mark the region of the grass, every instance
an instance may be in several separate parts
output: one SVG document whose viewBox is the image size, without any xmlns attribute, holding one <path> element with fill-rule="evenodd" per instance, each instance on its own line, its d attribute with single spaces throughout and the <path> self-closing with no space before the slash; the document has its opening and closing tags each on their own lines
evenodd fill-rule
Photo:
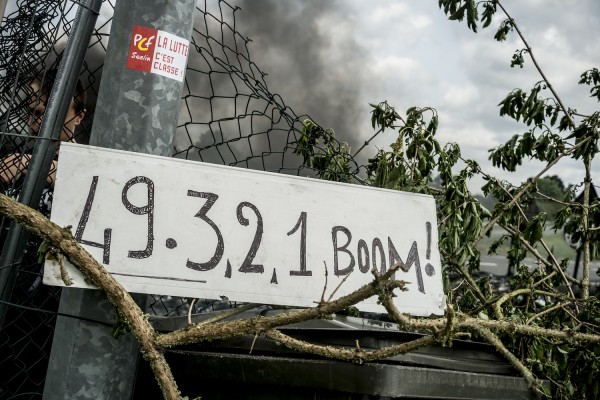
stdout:
<svg viewBox="0 0 600 400">
<path fill-rule="evenodd" d="M 554 255 L 559 261 L 565 258 L 570 258 L 568 259 L 574 260 L 576 256 L 576 250 L 569 246 L 561 233 L 554 234 L 552 230 L 552 234 L 544 237 L 544 241 L 551 250 Z M 542 248 L 540 254 L 547 256 L 547 252 Z"/>
<path fill-rule="evenodd" d="M 570 260 L 574 260 L 577 252 L 567 244 L 563 236 L 562 232 L 555 232 L 552 230 L 547 230 L 544 235 L 543 240 L 559 262 L 565 258 L 569 258 Z M 479 242 L 477 247 L 483 256 L 487 254 L 490 247 L 493 242 L 500 238 L 504 231 L 500 229 L 494 229 L 489 237 L 485 237 Z M 510 239 L 507 239 L 497 250 L 497 255 L 506 256 L 508 250 L 510 245 Z M 539 242 L 535 247 L 542 256 L 547 257 L 547 253 Z M 534 257 L 530 253 L 529 257 Z"/>
</svg>

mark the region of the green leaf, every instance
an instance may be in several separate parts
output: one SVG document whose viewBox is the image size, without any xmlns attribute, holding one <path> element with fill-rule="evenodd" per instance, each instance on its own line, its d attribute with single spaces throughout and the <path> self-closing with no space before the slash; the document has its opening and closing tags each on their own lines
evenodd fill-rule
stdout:
<svg viewBox="0 0 600 400">
<path fill-rule="evenodd" d="M 483 23 L 483 28 L 487 28 L 491 23 L 492 22 L 492 18 L 496 11 L 496 4 L 495 2 L 491 3 L 488 2 L 483 5 L 484 10 L 482 14 L 482 18 L 481 19 Z"/>
<path fill-rule="evenodd" d="M 533 245 L 541 240 L 543 236 L 547 215 L 544 211 L 535 216 L 530 222 L 523 233 L 524 238 L 532 245 Z"/>
<path fill-rule="evenodd" d="M 470 29 L 474 32 L 476 33 L 477 32 L 477 28 L 478 14 L 476 2 L 473 0 L 468 0 L 466 1 L 467 13 L 467 24 Z"/>
<path fill-rule="evenodd" d="M 466 5 L 461 6 L 456 12 L 452 13 L 448 18 L 450 20 L 457 20 L 462 21 L 464 17 L 464 14 L 466 10 Z"/>
<path fill-rule="evenodd" d="M 513 67 L 518 66 L 523 69 L 524 63 L 523 50 L 518 50 L 513 54 L 510 66 Z"/>
<path fill-rule="evenodd" d="M 502 22 L 496 33 L 494 37 L 495 40 L 500 41 L 505 41 L 509 32 L 511 31 L 513 27 L 513 23 L 508 19 Z"/>
</svg>

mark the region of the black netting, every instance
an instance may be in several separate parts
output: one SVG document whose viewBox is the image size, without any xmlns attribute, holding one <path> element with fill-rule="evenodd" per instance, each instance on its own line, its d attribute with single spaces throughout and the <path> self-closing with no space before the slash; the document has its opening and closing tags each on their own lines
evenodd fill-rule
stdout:
<svg viewBox="0 0 600 400">
<path fill-rule="evenodd" d="M 70 2 L 42 1 L 18 1 L 15 9 L 9 4 L 2 22 L 2 33 L 0 37 L 0 141 L 0 191 L 17 199 L 22 189 L 24 175 L 37 139 L 36 134 L 44 114 L 45 102 L 52 85 L 54 72 L 72 26 L 76 5 Z M 15 271 L 14 280 L 9 286 L 9 295 L 1 306 L 5 309 L 4 321 L 0 331 L 0 393 L 0 398 L 41 398 L 52 341 L 56 315 L 60 298 L 61 288 L 46 286 L 41 283 L 42 266 L 38 261 L 37 251 L 41 243 L 36 237 L 30 237 L 15 259 L 0 268 Z M 51 201 L 53 176 L 52 171 L 39 203 L 41 211 L 49 216 Z M 71 136 L 86 137 L 93 116 L 90 112 L 76 131 L 70 130 Z M 2 246 L 11 226 L 8 218 L 2 218 L 0 222 Z M 82 81 L 78 92 L 95 93 L 89 82 Z M 93 71 L 87 71 L 81 76 L 93 75 Z M 79 103 L 76 107 L 86 107 Z"/>
<path fill-rule="evenodd" d="M 282 98 L 269 90 L 264 73 L 252 59 L 249 49 L 250 40 L 236 29 L 236 19 L 243 18 L 243 11 L 223 1 L 205 1 L 197 7 L 177 132 L 173 145 L 173 157 L 306 176 L 312 176 L 352 182 L 362 182 L 358 175 L 361 170 L 348 153 L 348 149 L 327 131 L 316 129 L 308 139 L 325 146 L 321 149 L 311 146 L 311 153 L 322 151 L 313 163 L 306 163 L 307 154 L 297 141 L 307 126 L 313 127 L 307 115 L 298 115 L 286 105 Z M 53 81 L 52 72 L 57 66 L 72 27 L 77 4 L 69 1 L 20 0 L 9 6 L 3 20 L 0 42 L 0 183 L 2 192 L 17 197 L 21 191 L 23 177 L 36 141 L 36 120 L 41 121 L 46 98 Z M 0 398 L 41 398 L 60 293 L 60 288 L 46 286 L 40 283 L 41 266 L 38 262 L 37 249 L 41 242 L 31 237 L 25 249 L 15 262 L 0 266 L 17 272 L 10 299 L 2 304 L 7 312 L 0 333 Z M 115 1 L 104 1 L 80 76 L 80 85 L 75 94 L 74 107 L 81 106 L 79 92 L 85 91 L 84 114 L 75 109 L 76 116 L 83 117 L 78 125 L 68 125 L 66 140 L 88 143 Z M 187 314 L 192 300 L 165 296 L 152 296 L 148 312 L 158 316 L 178 316 Z M 201 300 L 193 303 L 193 312 L 205 312 L 236 306 L 225 299 L 215 300 Z M 47 212 L 51 201 L 53 174 L 48 177 L 41 205 Z M 351 168 L 336 169 L 336 156 L 350 161 Z M 5 218 L 0 221 L 2 243 L 10 226 L 9 221 Z M 316 138 L 325 132 L 326 140 Z"/>
<path fill-rule="evenodd" d="M 297 140 L 304 121 L 311 118 L 305 115 L 298 115 L 286 105 L 283 99 L 269 90 L 264 73 L 252 59 L 249 50 L 249 39 L 236 30 L 236 16 L 243 18 L 242 10 L 225 2 L 214 2 L 204 1 L 204 8 L 198 8 L 192 37 L 178 130 L 174 145 L 174 156 L 214 163 L 244 167 L 260 170 L 282 172 L 297 175 L 314 175 L 314 171 L 307 170 L 302 157 L 297 154 Z M 356 179 L 359 167 L 354 163 L 355 170 L 349 172 L 346 180 Z M 339 149 L 343 147 L 333 140 Z"/>
</svg>

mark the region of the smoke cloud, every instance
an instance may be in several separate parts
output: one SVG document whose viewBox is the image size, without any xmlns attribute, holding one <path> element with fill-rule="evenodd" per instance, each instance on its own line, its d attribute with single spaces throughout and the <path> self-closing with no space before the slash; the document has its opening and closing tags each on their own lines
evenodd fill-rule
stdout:
<svg viewBox="0 0 600 400">
<path fill-rule="evenodd" d="M 294 137 L 289 125 L 299 129 L 299 122 L 308 117 L 326 128 L 333 128 L 339 140 L 354 145 L 358 144 L 357 119 L 360 95 L 362 89 L 360 75 L 363 67 L 356 62 L 363 50 L 351 38 L 332 34 L 336 27 L 337 3 L 313 4 L 298 4 L 294 2 L 263 1 L 259 2 L 201 3 L 195 21 L 184 92 L 184 104 L 180 110 L 179 128 L 175 142 L 176 156 L 216 163 L 242 166 L 250 168 L 297 173 L 303 161 L 292 152 Z"/>
<path fill-rule="evenodd" d="M 364 82 L 366 51 L 357 44 L 352 37 L 333 34 L 339 26 L 344 26 L 349 22 L 340 17 L 341 1 L 309 2 L 279 1 L 275 0 L 261 1 L 242 0 L 232 3 L 242 7 L 237 20 L 239 29 L 251 38 L 250 49 L 254 59 L 267 74 L 266 80 L 272 92 L 279 93 L 287 105 L 300 114 L 307 114 L 325 128 L 333 128 L 339 140 L 348 142 L 354 149 L 360 141 L 357 129 L 360 123 L 357 116 L 369 105 L 360 103 Z"/>
</svg>

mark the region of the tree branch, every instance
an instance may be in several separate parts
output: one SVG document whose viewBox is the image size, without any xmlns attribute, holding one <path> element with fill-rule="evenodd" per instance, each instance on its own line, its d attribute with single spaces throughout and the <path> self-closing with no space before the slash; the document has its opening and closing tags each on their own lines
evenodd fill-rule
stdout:
<svg viewBox="0 0 600 400">
<path fill-rule="evenodd" d="M 534 55 L 531 47 L 528 43 L 515 21 L 508 13 L 499 0 L 496 2 L 502 10 L 506 16 L 511 22 L 517 33 L 522 41 L 526 47 L 528 53 L 535 67 L 542 78 L 553 95 L 555 99 L 564 113 L 568 119 L 570 124 L 573 129 L 577 126 L 569 113 L 567 108 L 564 105 L 560 97 L 555 90 L 538 63 Z"/>
<path fill-rule="evenodd" d="M 372 361 L 385 359 L 396 355 L 403 354 L 416 350 L 420 348 L 432 345 L 437 342 L 436 338 L 430 335 L 404 343 L 371 351 L 365 350 L 359 348 L 351 349 L 338 347 L 317 345 L 293 338 L 280 332 L 279 330 L 272 329 L 263 332 L 262 335 L 293 350 L 309 353 L 329 358 L 352 362 L 359 365 Z"/>
<path fill-rule="evenodd" d="M 480 334 L 483 338 L 496 348 L 513 366 L 524 378 L 531 389 L 541 393 L 541 383 L 535 378 L 530 370 L 513 354 L 507 349 L 497 336 L 492 333 L 489 329 L 476 326 L 475 325 L 473 330 Z"/>
<path fill-rule="evenodd" d="M 504 228 L 510 233 L 517 236 L 521 242 L 539 261 L 553 269 L 556 272 L 560 274 L 570 295 L 574 299 L 576 298 L 574 293 L 569 282 L 574 283 L 579 285 L 581 281 L 579 281 L 565 273 L 554 256 L 549 249 L 543 240 L 540 241 L 547 252 L 550 256 L 553 261 L 552 263 L 548 261 L 543 257 L 539 253 L 523 236 L 516 231 L 510 227 L 504 225 Z"/>
<path fill-rule="evenodd" d="M 536 319 L 546 314 L 561 308 L 570 303 L 570 302 L 566 303 L 559 303 L 540 312 L 534 315 L 528 319 L 525 323 L 527 325 L 534 321 Z"/>
<path fill-rule="evenodd" d="M 572 340 L 576 342 L 600 343 L 600 335 L 594 334 L 580 333 L 569 331 L 562 331 L 537 327 L 505 320 L 501 321 L 493 320 L 486 320 L 470 317 L 461 313 L 456 313 L 455 324 L 455 330 L 471 330 L 477 326 L 489 329 L 493 331 L 511 334 L 518 333 L 528 336 L 538 336 L 563 340 Z M 382 303 L 392 318 L 398 322 L 402 327 L 409 331 L 416 331 L 439 332 L 447 325 L 447 318 L 425 319 L 419 319 L 407 316 L 399 312 L 397 308 L 389 299 L 385 299 Z"/>
<path fill-rule="evenodd" d="M 587 300 L 589 297 L 590 275 L 590 243 L 589 220 L 590 204 L 591 182 L 591 160 L 584 160 L 585 170 L 584 190 L 583 197 L 583 220 L 582 218 L 583 225 L 582 229 L 583 235 L 582 239 L 583 249 L 583 260 L 582 291 L 582 299 Z"/>
<path fill-rule="evenodd" d="M 265 317 L 261 316 L 245 320 L 218 323 L 207 325 L 192 325 L 177 331 L 158 335 L 155 342 L 162 347 L 169 347 L 181 344 L 187 344 L 205 340 L 211 340 L 222 339 L 238 335 L 260 333 L 281 326 L 323 317 L 338 312 L 372 296 L 378 294 L 381 288 L 390 292 L 397 288 L 405 290 L 406 282 L 389 280 L 395 271 L 391 269 L 381 278 L 381 282 L 372 282 L 367 284 L 348 295 L 342 297 L 335 301 L 323 303 L 314 308 L 295 310 L 273 316 Z"/>
<path fill-rule="evenodd" d="M 132 333 L 140 343 L 142 356 L 149 362 L 163 394 L 166 399 L 177 399 L 181 397 L 175 381 L 163 355 L 157 348 L 154 340 L 155 332 L 142 311 L 129 294 L 92 256 L 75 241 L 69 229 L 64 229 L 49 220 L 40 213 L 12 199 L 4 194 L 0 194 L 0 213 L 5 215 L 20 224 L 25 228 L 47 241 L 54 247 L 58 248 L 62 254 L 92 282 L 99 288 L 105 292 L 109 300 L 116 306 L 120 313 L 128 323 Z"/>
<path fill-rule="evenodd" d="M 511 208 L 530 188 L 535 182 L 537 180 L 555 165 L 563 158 L 572 154 L 586 143 L 593 138 L 589 137 L 580 142 L 580 143 L 565 151 L 564 151 L 558 155 L 551 161 L 537 174 L 533 177 L 528 179 L 527 183 L 514 195 L 513 199 L 500 210 L 497 215 L 488 222 L 485 227 L 483 227 L 478 237 L 474 239 L 474 243 L 479 242 L 495 224 L 499 221 L 503 214 Z"/>
</svg>

